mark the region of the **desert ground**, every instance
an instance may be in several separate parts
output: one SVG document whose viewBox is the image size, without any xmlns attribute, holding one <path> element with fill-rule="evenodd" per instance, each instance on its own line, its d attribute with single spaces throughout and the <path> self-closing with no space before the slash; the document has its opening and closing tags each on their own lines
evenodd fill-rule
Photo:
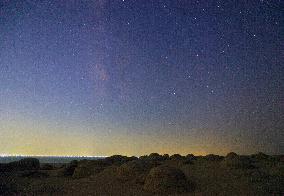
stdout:
<svg viewBox="0 0 284 196">
<path fill-rule="evenodd" d="M 272 156 L 261 153 L 245 156 L 231 152 L 225 156 L 220 156 L 211 154 L 204 156 L 195 156 L 191 154 L 184 156 L 178 154 L 170 155 L 160 155 L 156 153 L 139 157 L 129 157 L 118 155 L 111 156 L 100 160 L 89 160 L 73 161 L 67 164 L 57 165 L 47 164 L 43 164 L 34 158 L 28 158 L 6 164 L 0 164 L 0 195 L 92 195 L 107 196 L 111 195 L 126 196 L 175 195 L 256 195 L 284 195 L 284 155 L 278 155 Z"/>
</svg>

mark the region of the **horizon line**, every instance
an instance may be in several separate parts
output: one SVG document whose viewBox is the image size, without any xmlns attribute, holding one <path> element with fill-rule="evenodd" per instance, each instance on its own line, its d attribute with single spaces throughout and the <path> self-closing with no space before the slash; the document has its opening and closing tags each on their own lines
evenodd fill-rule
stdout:
<svg viewBox="0 0 284 196">
<path fill-rule="evenodd" d="M 21 157 L 85 157 L 90 158 L 95 157 L 99 157 L 104 158 L 109 156 L 101 155 L 93 155 L 95 156 L 91 155 L 32 155 L 16 154 L 0 154 L 0 157 L 16 157 L 14 156 Z"/>
</svg>

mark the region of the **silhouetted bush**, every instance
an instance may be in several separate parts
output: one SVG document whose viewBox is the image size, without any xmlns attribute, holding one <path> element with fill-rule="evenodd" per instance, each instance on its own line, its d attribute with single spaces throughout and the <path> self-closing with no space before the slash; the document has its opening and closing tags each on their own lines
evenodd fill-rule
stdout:
<svg viewBox="0 0 284 196">
<path fill-rule="evenodd" d="M 164 154 L 163 156 L 164 160 L 167 160 L 171 157 L 167 154 Z"/>
<path fill-rule="evenodd" d="M 174 154 L 170 156 L 170 159 L 173 160 L 182 160 L 186 157 L 179 155 L 181 154 Z"/>
<path fill-rule="evenodd" d="M 158 154 L 159 153 L 153 153 L 149 155 L 140 156 L 139 159 L 140 160 L 148 164 L 153 166 L 154 167 L 162 164 L 163 161 L 167 160 L 167 156 L 163 156 Z"/>
<path fill-rule="evenodd" d="M 114 156 L 107 157 L 103 160 L 107 163 L 111 165 L 113 164 L 118 165 L 120 165 L 129 161 L 135 160 L 139 158 L 132 156 L 134 157 L 130 157 L 119 155 L 112 155 Z"/>
<path fill-rule="evenodd" d="M 237 155 L 235 152 L 231 152 L 229 153 L 224 157 L 227 159 L 235 158 L 238 157 L 238 153 Z"/>
<path fill-rule="evenodd" d="M 145 157 L 147 159 L 153 160 L 156 161 L 163 161 L 168 159 L 170 157 L 167 155 L 160 155 L 157 153 L 151 153 L 150 155 Z"/>
<path fill-rule="evenodd" d="M 209 154 L 207 155 L 203 158 L 209 161 L 219 161 L 223 159 L 224 157 L 217 155 L 211 154 Z"/>
<path fill-rule="evenodd" d="M 189 154 L 185 156 L 186 160 L 192 161 L 197 159 L 193 154 Z"/>
<path fill-rule="evenodd" d="M 157 153 L 151 153 L 147 158 L 154 160 L 161 161 L 163 160 L 163 156 L 162 156 Z"/>
<path fill-rule="evenodd" d="M 230 156 L 227 155 L 222 162 L 223 165 L 229 168 L 240 169 L 247 169 L 255 167 L 253 166 L 251 161 L 248 157 L 244 156 L 238 156 L 237 154 L 237 156 L 233 154 L 228 155 Z"/>
<path fill-rule="evenodd" d="M 257 160 L 269 160 L 270 156 L 261 152 L 259 152 L 259 153 L 251 155 L 251 158 Z"/>
</svg>

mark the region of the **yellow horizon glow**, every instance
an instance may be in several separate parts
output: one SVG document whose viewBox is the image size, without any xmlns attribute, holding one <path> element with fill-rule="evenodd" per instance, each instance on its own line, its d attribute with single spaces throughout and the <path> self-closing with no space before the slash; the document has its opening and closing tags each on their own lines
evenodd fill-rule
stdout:
<svg viewBox="0 0 284 196">
<path fill-rule="evenodd" d="M 53 127 L 43 123 L 28 121 L 5 121 L 0 123 L 0 136 L 3 140 L 0 144 L 0 154 L 36 156 L 109 156 L 117 154 L 129 156 L 140 156 L 149 154 L 155 152 L 161 154 L 178 154 L 185 155 L 189 154 L 200 155 L 215 154 L 224 155 L 231 151 L 240 152 L 243 148 L 236 146 L 230 146 L 230 142 L 215 135 L 211 135 L 203 136 L 196 133 L 192 135 L 180 135 L 168 134 L 160 135 L 155 133 L 151 134 L 124 133 L 120 131 L 114 132 L 110 134 L 103 131 L 97 131 L 94 133 L 85 132 L 81 127 Z M 246 149 L 247 151 L 254 152 L 253 149 Z"/>
</svg>

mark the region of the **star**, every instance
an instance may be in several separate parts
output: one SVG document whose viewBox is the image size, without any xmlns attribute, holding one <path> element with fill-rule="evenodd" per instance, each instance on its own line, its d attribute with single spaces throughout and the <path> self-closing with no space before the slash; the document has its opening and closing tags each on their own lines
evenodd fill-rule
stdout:
<svg viewBox="0 0 284 196">
<path fill-rule="evenodd" d="M 137 146 L 133 136 L 155 132 L 153 141 L 164 140 L 158 144 L 153 145 L 153 151 L 158 150 L 164 151 L 162 144 L 171 141 L 171 145 L 180 139 L 191 142 L 195 146 L 203 146 L 202 137 L 213 136 L 209 130 L 216 131 L 218 137 L 210 137 L 210 145 L 235 136 L 234 130 L 238 130 L 248 136 L 256 136 L 243 140 L 256 144 L 264 138 L 263 127 L 270 127 L 274 136 L 278 134 L 276 130 L 280 128 L 273 123 L 281 120 L 279 109 L 283 105 L 279 97 L 282 93 L 280 88 L 282 72 L 281 62 L 280 41 L 284 37 L 281 33 L 281 11 L 272 8 L 268 0 L 242 4 L 238 1 L 163 1 L 129 1 L 123 0 L 112 3 L 104 0 L 92 1 L 79 0 L 75 5 L 64 6 L 58 1 L 30 4 L 24 1 L 18 4 L 7 0 L 0 5 L 1 25 L 7 28 L 0 28 L 0 126 L 6 123 L 1 114 L 10 119 L 19 117 L 19 123 L 15 126 L 20 128 L 22 121 L 31 120 L 28 124 L 38 124 L 38 133 L 42 133 L 41 127 L 58 122 L 58 127 L 67 127 L 58 130 L 69 151 L 68 142 L 75 144 L 72 153 L 81 148 L 82 152 L 99 153 L 92 150 L 92 144 L 87 145 L 64 138 L 64 134 L 72 129 L 84 138 L 96 136 L 95 140 L 106 139 L 105 145 L 99 146 L 101 142 L 95 144 L 103 153 L 110 154 L 118 150 L 114 148 L 121 137 L 131 143 L 120 153 L 135 154 L 144 153 L 145 149 L 139 149 L 143 138 L 137 138 L 139 142 Z M 228 143 L 216 145 L 216 153 L 221 148 L 223 152 L 235 146 Z M 183 134 L 192 127 L 203 131 L 195 135 Z M 178 153 L 186 153 L 188 146 L 182 142 L 178 147 L 183 151 Z M 17 143 L 6 130 L 4 138 L 12 138 L 11 143 Z M 240 142 L 239 149 L 248 150 Z M 102 132 L 110 138 L 100 138 Z M 40 145 L 33 149 L 47 149 Z M 134 133 L 128 137 L 125 130 Z M 20 18 L 15 17 L 15 11 L 19 12 Z M 7 148 L 0 142 L 0 149 Z M 279 142 L 275 138 L 274 144 L 279 146 Z M 219 129 L 226 130 L 226 135 L 222 133 Z M 50 125 L 50 136 L 54 135 Z M 264 119 L 256 123 L 256 118 Z M 253 119 L 247 119 L 251 113 Z M 4 134 L 0 130 L 0 139 Z M 29 127 L 23 133 L 28 133 Z M 180 138 L 173 138 L 181 134 Z M 149 141 L 144 141 L 147 146 Z"/>
</svg>

